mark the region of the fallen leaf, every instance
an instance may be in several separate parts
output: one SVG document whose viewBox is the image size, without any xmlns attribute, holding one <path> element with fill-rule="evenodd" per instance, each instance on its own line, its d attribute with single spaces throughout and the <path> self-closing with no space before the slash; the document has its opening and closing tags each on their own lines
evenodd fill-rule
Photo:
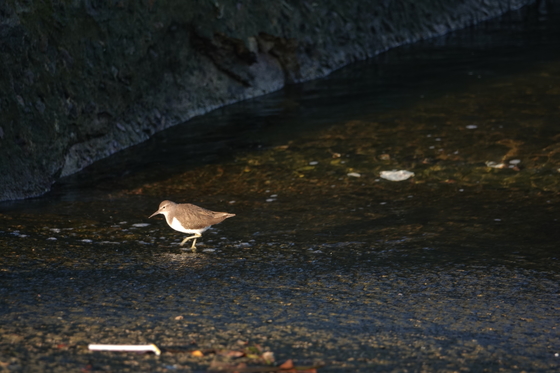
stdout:
<svg viewBox="0 0 560 373">
<path fill-rule="evenodd" d="M 288 360 L 279 366 L 279 368 L 284 369 L 293 369 L 294 367 L 293 361 L 294 360 L 290 359 Z"/>
<path fill-rule="evenodd" d="M 203 357 L 204 355 L 200 350 L 196 350 L 191 352 L 190 352 L 192 356 L 199 357 Z"/>
<path fill-rule="evenodd" d="M 222 350 L 217 354 L 228 357 L 237 358 L 242 357 L 246 355 L 243 351 L 231 350 Z"/>
<path fill-rule="evenodd" d="M 247 355 L 251 354 L 260 356 L 262 352 L 262 349 L 260 345 L 256 344 L 247 348 L 246 347 Z"/>
</svg>

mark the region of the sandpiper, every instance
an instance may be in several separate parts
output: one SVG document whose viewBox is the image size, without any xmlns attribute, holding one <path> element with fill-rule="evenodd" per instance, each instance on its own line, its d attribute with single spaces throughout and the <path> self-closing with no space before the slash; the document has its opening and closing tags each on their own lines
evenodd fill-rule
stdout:
<svg viewBox="0 0 560 373">
<path fill-rule="evenodd" d="M 181 242 L 181 246 L 189 240 L 193 239 L 191 249 L 196 250 L 195 245 L 197 238 L 201 237 L 201 234 L 213 225 L 221 223 L 225 219 L 235 216 L 235 214 L 223 212 L 214 212 L 192 204 L 187 203 L 179 204 L 166 200 L 160 203 L 158 210 L 149 217 L 150 218 L 158 214 L 164 215 L 167 223 L 170 227 L 177 231 L 195 235 L 187 237 Z"/>
</svg>

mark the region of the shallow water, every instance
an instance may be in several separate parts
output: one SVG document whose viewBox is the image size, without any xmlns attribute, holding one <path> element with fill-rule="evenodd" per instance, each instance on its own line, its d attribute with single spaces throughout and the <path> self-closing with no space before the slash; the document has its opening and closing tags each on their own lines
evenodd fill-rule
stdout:
<svg viewBox="0 0 560 373">
<path fill-rule="evenodd" d="M 320 371 L 364 371 L 553 370 L 559 368 L 559 233 L 560 63 L 560 8 L 547 13 L 523 12 L 447 36 L 390 51 L 373 60 L 343 69 L 326 79 L 295 86 L 265 97 L 229 106 L 155 136 L 150 141 L 115 155 L 56 185 L 52 193 L 41 198 L 0 204 L 0 364 L 14 370 L 67 370 L 203 371 L 219 356 L 196 357 L 172 350 L 235 349 L 239 341 L 256 343 L 274 352 L 278 363 L 290 358 L 302 364 L 324 363 Z M 203 234 L 195 254 L 177 246 L 184 236 L 170 229 L 160 216 L 148 219 L 163 199 L 194 203 L 218 211 L 238 214 Z M 161 356 L 86 351 L 88 343 L 155 343 L 167 351 Z M 414 178 L 395 183 L 379 177 L 380 172 L 395 169 L 412 170 Z"/>
</svg>

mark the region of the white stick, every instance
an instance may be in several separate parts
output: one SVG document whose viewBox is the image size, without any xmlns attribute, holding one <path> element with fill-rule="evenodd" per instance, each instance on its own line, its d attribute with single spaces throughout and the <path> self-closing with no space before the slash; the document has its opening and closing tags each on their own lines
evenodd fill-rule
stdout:
<svg viewBox="0 0 560 373">
<path fill-rule="evenodd" d="M 100 344 L 89 344 L 89 350 L 106 351 L 146 351 L 144 352 L 150 351 L 154 352 L 156 355 L 160 355 L 161 353 L 160 349 L 154 344 L 144 345 L 122 345 Z"/>
</svg>

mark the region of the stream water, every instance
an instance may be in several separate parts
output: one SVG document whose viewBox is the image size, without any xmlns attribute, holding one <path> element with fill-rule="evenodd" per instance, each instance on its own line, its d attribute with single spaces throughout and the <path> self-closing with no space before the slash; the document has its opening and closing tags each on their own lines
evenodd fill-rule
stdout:
<svg viewBox="0 0 560 373">
<path fill-rule="evenodd" d="M 0 366 L 15 371 L 199 371 L 246 362 L 251 366 L 264 363 L 246 356 L 234 361 L 215 352 L 199 357 L 187 352 L 194 350 L 230 351 L 255 344 L 274 353 L 277 362 L 293 359 L 297 364 L 324 364 L 318 371 L 552 371 L 560 368 L 559 299 L 560 113 L 560 7 L 551 1 L 546 9 L 530 9 L 445 36 L 392 50 L 371 60 L 342 69 L 327 78 L 295 86 L 267 96 L 225 107 L 153 136 L 148 142 L 121 152 L 61 181 L 44 198 L 0 203 Z M 163 199 L 192 203 L 217 211 L 229 211 L 237 215 L 203 234 L 194 253 L 178 246 L 184 235 L 169 228 L 161 216 L 148 219 Z M 87 351 L 88 343 L 158 344 L 164 351 L 161 356 Z M 396 169 L 414 172 L 413 178 L 396 182 L 381 178 L 379 173 Z"/>
</svg>

